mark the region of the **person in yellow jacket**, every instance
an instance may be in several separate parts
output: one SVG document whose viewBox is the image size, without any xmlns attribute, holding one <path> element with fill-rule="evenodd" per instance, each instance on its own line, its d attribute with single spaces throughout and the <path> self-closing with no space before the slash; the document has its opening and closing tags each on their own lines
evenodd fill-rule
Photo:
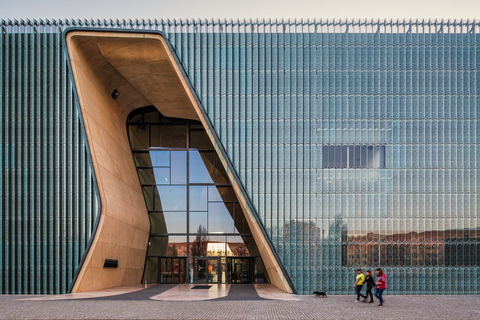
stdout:
<svg viewBox="0 0 480 320">
<path fill-rule="evenodd" d="M 363 296 L 361 293 L 362 288 L 365 280 L 365 277 L 363 273 L 362 274 L 362 269 L 358 269 L 357 272 L 356 280 L 354 284 L 355 291 L 357 295 L 357 298 L 355 302 L 359 302 L 360 297 L 364 297 L 365 298 L 367 296 Z"/>
</svg>

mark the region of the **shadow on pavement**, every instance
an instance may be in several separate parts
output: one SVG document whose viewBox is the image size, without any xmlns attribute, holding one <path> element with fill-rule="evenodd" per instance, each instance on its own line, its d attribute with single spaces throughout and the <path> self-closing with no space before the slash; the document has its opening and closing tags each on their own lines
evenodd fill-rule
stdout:
<svg viewBox="0 0 480 320">
<path fill-rule="evenodd" d="M 269 300 L 267 299 L 261 298 L 252 284 L 232 284 L 229 291 L 228 296 L 216 299 L 215 300 L 215 301 L 219 301 L 252 300 Z"/>
<path fill-rule="evenodd" d="M 135 301 L 150 300 L 150 297 L 160 294 L 170 289 L 174 288 L 178 284 L 157 284 L 152 286 L 145 289 L 140 290 L 123 294 L 100 297 L 80 299 L 82 300 L 95 301 L 117 301 L 121 300 L 130 301 Z"/>
</svg>

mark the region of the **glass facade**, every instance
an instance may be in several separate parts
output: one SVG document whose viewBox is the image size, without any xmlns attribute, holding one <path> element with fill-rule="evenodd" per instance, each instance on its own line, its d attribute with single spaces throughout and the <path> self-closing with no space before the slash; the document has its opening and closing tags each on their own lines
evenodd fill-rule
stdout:
<svg viewBox="0 0 480 320">
<path fill-rule="evenodd" d="M 3 30 L 0 34 L 0 233 L 0 294 L 62 294 L 71 290 L 94 235 L 101 205 L 81 116 L 75 96 L 73 85 L 69 80 L 67 58 L 63 53 L 62 34 L 55 33 L 12 32 L 1 22 Z"/>
<path fill-rule="evenodd" d="M 14 127 L 6 127 L 6 118 L 21 119 L 37 113 L 55 116 L 65 111 L 62 99 L 68 99 L 72 85 L 67 75 L 60 33 L 67 27 L 112 28 L 116 29 L 162 31 L 172 46 L 205 110 L 215 133 L 271 241 L 297 292 L 306 294 L 318 290 L 341 294 L 351 293 L 351 284 L 356 269 L 382 267 L 387 273 L 389 294 L 478 294 L 480 279 L 480 170 L 480 98 L 479 93 L 480 25 L 478 21 L 314 21 L 126 20 L 60 20 L 56 21 L 1 21 L 0 46 L 2 75 L 0 85 L 2 120 L 2 161 L 12 154 L 6 131 L 17 137 L 65 138 L 70 131 L 55 130 L 20 136 Z M 226 237 L 217 233 L 231 228 L 231 224 L 208 224 L 208 211 L 222 213 L 209 198 L 209 191 L 190 190 L 199 199 L 197 212 L 187 215 L 189 202 L 175 202 L 168 196 L 162 200 L 162 187 L 178 184 L 178 193 L 190 193 L 188 177 L 174 174 L 172 157 L 168 166 L 163 158 L 140 174 L 155 180 L 156 187 L 146 191 L 149 210 L 167 212 L 155 227 L 160 233 L 170 225 L 178 236 L 158 239 L 172 253 L 193 238 L 189 234 L 196 224 L 216 231 L 209 236 Z M 196 183 L 205 186 L 216 176 L 215 157 L 199 151 L 191 157 L 209 164 L 203 169 L 192 167 L 198 174 Z M 35 194 L 30 188 L 8 188 L 18 203 Z M 186 134 L 172 129 L 171 152 Z M 367 150 L 365 162 L 356 163 L 355 150 Z M 151 138 L 158 147 L 165 147 L 159 125 L 158 134 Z M 204 269 L 218 270 L 218 264 L 206 259 Z M 27 281 L 18 272 L 19 292 Z M 3 231 L 2 250 L 6 253 L 8 239 Z M 148 148 L 147 140 L 138 138 L 139 148 Z M 2 175 L 2 195 L 6 195 L 6 176 Z M 18 281 L 14 273 L 7 273 L 8 281 Z M 180 261 L 164 260 L 160 263 L 181 265 Z M 26 227 L 20 224 L 15 229 L 22 235 Z M 8 264 L 4 254 L 1 262 L 4 271 Z M 2 206 L 2 215 L 15 212 Z M 174 227 L 171 222 L 182 218 L 182 224 Z M 33 149 L 25 146 L 23 153 L 31 155 Z M 175 266 L 172 278 L 181 277 Z M 14 164 L 17 169 L 26 163 L 21 161 Z M 80 140 L 73 140 L 72 145 L 81 146 Z M 2 230 L 10 229 L 2 219 Z M 60 161 L 59 169 L 70 165 Z M 56 122 L 67 124 L 69 117 Z M 230 242 L 228 236 L 217 243 Z M 334 152 L 333 159 L 323 153 Z M 368 146 L 374 150 L 370 159 Z M 32 201 L 32 208 L 40 205 Z"/>
<path fill-rule="evenodd" d="M 135 111 L 129 116 L 127 126 L 134 159 L 149 214 L 151 229 L 144 276 L 151 282 L 168 283 L 182 282 L 237 283 L 268 282 L 268 277 L 244 215 L 224 168 L 215 152 L 210 140 L 200 122 L 163 117 L 154 107 L 147 107 Z"/>
</svg>

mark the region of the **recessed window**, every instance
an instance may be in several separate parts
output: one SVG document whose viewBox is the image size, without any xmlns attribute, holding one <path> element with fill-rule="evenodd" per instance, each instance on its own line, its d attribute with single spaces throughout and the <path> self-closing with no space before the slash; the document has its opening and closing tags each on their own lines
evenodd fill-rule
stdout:
<svg viewBox="0 0 480 320">
<path fill-rule="evenodd" d="M 365 145 L 347 146 L 339 146 L 336 145 L 332 146 L 323 146 L 322 150 L 323 168 L 385 168 L 385 146 L 369 146 Z"/>
</svg>

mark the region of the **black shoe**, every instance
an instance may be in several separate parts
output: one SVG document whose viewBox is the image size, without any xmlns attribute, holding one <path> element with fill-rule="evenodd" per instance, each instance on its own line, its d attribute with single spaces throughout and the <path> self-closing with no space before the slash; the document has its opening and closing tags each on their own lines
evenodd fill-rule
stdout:
<svg viewBox="0 0 480 320">
<path fill-rule="evenodd" d="M 370 303 L 374 303 L 373 299 L 372 301 L 368 302 Z"/>
</svg>

